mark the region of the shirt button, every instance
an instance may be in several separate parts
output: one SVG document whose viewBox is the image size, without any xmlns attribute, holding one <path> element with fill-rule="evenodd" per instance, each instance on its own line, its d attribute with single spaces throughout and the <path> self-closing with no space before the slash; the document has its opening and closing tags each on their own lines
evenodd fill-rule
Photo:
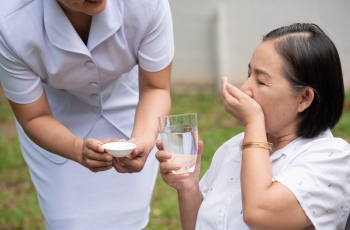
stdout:
<svg viewBox="0 0 350 230">
<path fill-rule="evenodd" d="M 91 61 L 87 61 L 85 64 L 86 67 L 90 69 L 91 69 L 95 68 L 95 64 Z"/>
<path fill-rule="evenodd" d="M 97 114 L 99 114 L 101 111 L 102 110 L 98 107 L 92 107 L 93 111 Z"/>
<path fill-rule="evenodd" d="M 98 100 L 101 98 L 99 96 L 95 94 L 91 94 L 90 97 L 90 99 L 94 100 Z"/>
<path fill-rule="evenodd" d="M 98 85 L 98 83 L 96 82 L 90 82 L 89 85 L 95 87 L 99 86 Z"/>
</svg>

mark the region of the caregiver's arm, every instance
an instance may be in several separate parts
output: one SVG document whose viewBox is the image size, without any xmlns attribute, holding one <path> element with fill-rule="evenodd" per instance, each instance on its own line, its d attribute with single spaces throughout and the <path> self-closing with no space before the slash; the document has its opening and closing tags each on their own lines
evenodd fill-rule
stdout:
<svg viewBox="0 0 350 230">
<path fill-rule="evenodd" d="M 143 168 L 150 152 L 154 146 L 155 141 L 159 132 L 158 123 L 158 117 L 169 114 L 171 106 L 170 89 L 171 68 L 172 64 L 170 63 L 167 67 L 160 71 L 156 72 L 149 72 L 139 67 L 139 91 L 140 89 L 139 102 L 136 111 L 134 127 L 129 141 L 134 143 L 138 146 L 131 154 L 131 158 L 125 157 L 118 160 L 114 160 L 114 167 L 118 172 L 127 173 L 140 172 Z"/>
<path fill-rule="evenodd" d="M 63 125 L 57 120 L 53 116 L 44 91 L 40 97 L 34 102 L 27 104 L 21 104 L 8 100 L 11 106 L 16 118 L 25 132 L 31 140 L 41 147 L 51 152 L 79 163 L 88 168 L 94 172 L 107 170 L 112 167 L 112 157 L 106 153 L 102 147 L 102 142 L 92 139 L 82 140 L 74 135 Z"/>
<path fill-rule="evenodd" d="M 277 182 L 272 182 L 273 176 L 269 157 L 270 155 L 268 149 L 258 148 L 245 148 L 242 152 L 241 179 L 242 201 L 244 222 L 252 229 L 266 229 L 270 230 L 279 229 L 304 229 L 312 224 L 300 205 L 293 193 L 285 186 Z M 267 141 L 265 126 L 264 115 L 259 104 L 247 95 L 232 85 L 229 85 L 226 78 L 223 78 L 222 95 L 226 110 L 243 124 L 245 128 L 245 134 L 243 144 L 258 141 Z"/>
</svg>

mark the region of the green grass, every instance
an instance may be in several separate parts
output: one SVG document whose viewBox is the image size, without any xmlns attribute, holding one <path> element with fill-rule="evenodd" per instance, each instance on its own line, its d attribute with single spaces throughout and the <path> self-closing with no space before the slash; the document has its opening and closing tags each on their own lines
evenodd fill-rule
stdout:
<svg viewBox="0 0 350 230">
<path fill-rule="evenodd" d="M 45 224 L 38 203 L 35 190 L 30 179 L 28 169 L 20 152 L 19 144 L 17 139 L 12 112 L 0 88 L 0 230 L 15 229 L 44 229 Z M 239 123 L 224 111 L 219 94 L 206 92 L 208 93 L 190 94 L 187 93 L 172 95 L 172 114 L 176 114 L 194 112 L 198 112 L 199 128 L 199 139 L 204 140 L 204 150 L 201 167 L 201 177 L 209 166 L 213 155 L 217 148 L 230 138 L 243 130 Z M 150 221 L 146 230 L 181 230 L 178 211 L 177 196 L 175 190 L 166 185 L 158 175 L 151 205 L 151 209 Z M 346 108 L 340 121 L 333 130 L 334 135 L 350 141 L 350 94 L 347 94 L 347 101 Z"/>
</svg>

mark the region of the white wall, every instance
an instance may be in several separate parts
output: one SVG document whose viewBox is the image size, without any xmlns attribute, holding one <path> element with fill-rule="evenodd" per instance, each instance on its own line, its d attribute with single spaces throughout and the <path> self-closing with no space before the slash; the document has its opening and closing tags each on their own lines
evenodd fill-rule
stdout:
<svg viewBox="0 0 350 230">
<path fill-rule="evenodd" d="M 260 42 L 263 35 L 278 27 L 297 22 L 305 22 L 316 23 L 330 36 L 338 49 L 343 68 L 344 78 L 348 89 L 350 89 L 350 0 L 234 0 L 169 0 L 173 16 L 175 40 L 175 55 L 173 64 L 172 85 L 181 85 L 205 86 L 214 87 L 220 75 L 227 75 L 232 83 L 239 85 L 247 78 L 247 65 L 255 48 Z M 218 7 L 222 6 L 222 12 L 226 12 L 227 30 L 222 30 L 228 44 L 222 51 L 218 53 L 217 38 Z M 222 65 L 219 57 L 226 57 L 228 66 Z"/>
</svg>

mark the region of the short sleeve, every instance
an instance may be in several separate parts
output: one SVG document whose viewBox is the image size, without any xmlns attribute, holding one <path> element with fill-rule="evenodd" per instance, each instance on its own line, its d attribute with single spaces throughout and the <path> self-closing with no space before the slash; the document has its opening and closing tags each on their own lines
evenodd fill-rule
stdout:
<svg viewBox="0 0 350 230">
<path fill-rule="evenodd" d="M 21 59 L 15 50 L 15 46 L 12 41 L 5 24 L 3 18 L 0 18 L 0 81 L 5 93 L 6 97 L 10 100 L 17 103 L 21 104 L 25 104 L 30 103 L 38 99 L 42 95 L 43 91 L 43 87 L 41 83 L 40 77 L 31 70 Z"/>
<path fill-rule="evenodd" d="M 147 32 L 141 41 L 138 53 L 139 66 L 147 71 L 154 72 L 159 71 L 163 69 L 170 64 L 173 58 L 174 54 L 174 47 L 173 28 L 171 12 L 169 4 L 167 0 L 160 0 L 158 5 L 154 8 L 154 13 L 150 13 L 153 18 L 150 18 L 150 24 Z"/>
<path fill-rule="evenodd" d="M 309 143 L 306 149 L 298 154 L 283 168 L 279 174 L 272 179 L 283 184 L 291 190 L 298 200 L 301 206 L 317 230 L 340 229 L 344 229 L 346 220 L 349 214 L 350 204 L 350 147 L 348 143 L 341 139 L 337 138 L 322 138 Z"/>
</svg>

